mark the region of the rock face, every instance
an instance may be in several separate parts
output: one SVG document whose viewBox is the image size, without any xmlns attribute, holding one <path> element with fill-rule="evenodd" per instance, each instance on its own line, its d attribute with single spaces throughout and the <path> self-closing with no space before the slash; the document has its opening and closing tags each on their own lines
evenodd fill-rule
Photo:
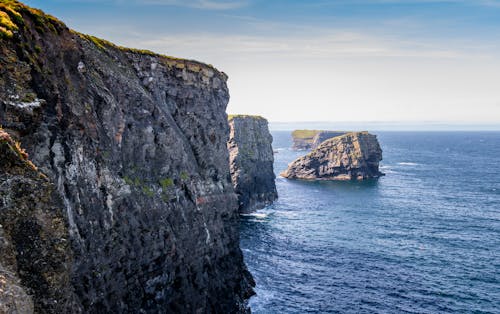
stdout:
<svg viewBox="0 0 500 314">
<path fill-rule="evenodd" d="M 380 177 L 383 175 L 379 170 L 379 163 L 382 159 L 382 151 L 375 135 L 370 134 L 367 132 L 352 132 L 326 140 L 317 148 L 305 156 L 299 158 L 290 164 L 287 170 L 281 174 L 283 177 L 293 179 L 318 180 L 360 180 Z"/>
<path fill-rule="evenodd" d="M 68 230 L 61 200 L 55 192 L 55 188 L 43 174 L 27 159 L 27 154 L 0 128 L 0 154 L 1 158 L 0 169 L 0 203 L 0 313 L 19 313 L 44 312 L 61 313 L 70 312 L 77 313 L 81 311 L 70 282 L 72 257 Z"/>
<path fill-rule="evenodd" d="M 229 117 L 230 135 L 229 141 L 227 145 L 230 153 L 230 168 L 233 185 L 238 196 L 239 206 L 241 212 L 247 212 L 256 209 L 262 208 L 271 203 L 278 198 L 275 182 L 275 176 L 273 168 L 274 159 L 272 145 L 272 137 L 269 131 L 267 119 L 257 116 L 249 116 L 237 115 Z"/>
<path fill-rule="evenodd" d="M 229 98 L 225 74 L 205 64 L 162 56 L 149 52 L 122 48 L 97 38 L 72 32 L 58 20 L 14 1 L 1 1 L 0 7 L 0 125 L 26 148 L 33 162 L 47 178 L 38 178 L 38 172 L 13 173 L 8 169 L 2 169 L 2 218 L 2 230 L 9 252 L 1 262 L 12 291 L 17 291 L 28 308 L 32 303 L 39 312 L 77 313 L 81 311 L 89 313 L 117 312 L 122 313 L 229 313 L 246 311 L 245 301 L 252 293 L 253 280 L 245 267 L 239 244 L 238 204 L 230 178 L 227 145 L 229 130 L 225 110 Z M 42 255 L 46 265 L 35 262 Z M 29 186 L 20 187 L 21 182 L 31 182 Z M 39 208 L 36 200 L 44 200 Z"/>
<path fill-rule="evenodd" d="M 337 131 L 321 131 L 318 133 L 313 137 L 311 146 L 309 149 L 313 150 L 320 146 L 325 140 L 342 135 L 347 133 L 349 132 Z"/>
<path fill-rule="evenodd" d="M 296 130 L 292 132 L 292 136 L 293 144 L 292 149 L 297 150 L 309 150 L 317 148 L 322 142 L 330 138 L 338 136 L 347 133 L 342 131 L 333 131 L 311 130 Z"/>
</svg>

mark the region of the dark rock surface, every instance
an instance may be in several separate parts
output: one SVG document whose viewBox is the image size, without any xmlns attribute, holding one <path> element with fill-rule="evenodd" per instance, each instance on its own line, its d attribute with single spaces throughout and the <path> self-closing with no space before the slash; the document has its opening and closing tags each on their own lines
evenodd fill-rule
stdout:
<svg viewBox="0 0 500 314">
<path fill-rule="evenodd" d="M 239 231 L 237 199 L 230 178 L 227 145 L 229 132 L 225 110 L 229 98 L 225 74 L 205 64 L 162 56 L 149 52 L 121 48 L 102 40 L 71 31 L 59 20 L 13 1 L 1 2 L 0 10 L 7 13 L 15 27 L 0 36 L 0 124 L 26 148 L 33 162 L 48 178 L 46 190 L 35 192 L 61 200 L 54 204 L 54 215 L 64 217 L 61 226 L 67 225 L 72 253 L 63 251 L 60 258 L 50 267 L 70 269 L 71 286 L 77 298 L 74 312 L 80 308 L 89 313 L 179 313 L 228 313 L 245 311 L 245 301 L 252 293 L 253 280 L 245 267 L 239 244 Z M 33 297 L 35 306 L 40 305 L 40 312 L 50 312 L 46 296 L 31 293 L 39 283 L 28 286 L 21 277 L 22 284 Z M 66 278 L 62 274 L 52 293 L 66 304 L 74 299 L 60 287 Z M 34 213 L 35 208 L 27 208 L 25 213 Z M 48 256 L 46 262 L 52 264 L 52 257 Z M 15 187 L 1 180 L 10 189 Z"/>
<path fill-rule="evenodd" d="M 27 159 L 27 155 L 9 135 L 0 129 L 0 245 L 0 313 L 27 313 L 38 312 L 67 313 L 80 313 L 81 308 L 77 301 L 70 281 L 71 275 L 72 255 L 69 236 L 62 201 L 58 197 L 54 187 L 44 175 Z"/>
<path fill-rule="evenodd" d="M 287 170 L 281 174 L 283 177 L 293 179 L 318 180 L 360 180 L 380 177 L 383 175 L 379 170 L 379 163 L 382 159 L 382 151 L 375 135 L 370 134 L 367 132 L 351 132 L 343 135 L 326 140 L 320 146 L 305 156 L 299 158 L 290 164 Z"/>
<path fill-rule="evenodd" d="M 292 136 L 293 144 L 292 149 L 297 150 L 309 150 L 317 148 L 322 142 L 330 138 L 338 136 L 348 132 L 342 131 L 334 131 L 312 130 L 295 130 L 292 132 Z"/>
<path fill-rule="evenodd" d="M 238 197 L 240 212 L 246 212 L 264 207 L 272 203 L 278 197 L 275 183 L 275 176 L 273 168 L 274 160 L 272 145 L 272 137 L 268 128 L 268 121 L 262 117 L 256 116 L 237 115 L 229 117 L 230 133 L 230 138 L 227 145 L 230 153 L 230 168 L 233 184 Z"/>
</svg>

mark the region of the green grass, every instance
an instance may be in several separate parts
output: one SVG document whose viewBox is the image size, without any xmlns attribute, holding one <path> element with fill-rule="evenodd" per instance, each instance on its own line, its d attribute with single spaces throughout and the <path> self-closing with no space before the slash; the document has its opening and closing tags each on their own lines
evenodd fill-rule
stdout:
<svg viewBox="0 0 500 314">
<path fill-rule="evenodd" d="M 174 184 L 174 180 L 171 178 L 164 178 L 159 181 L 160 185 L 163 189 L 166 189 L 173 186 Z"/>
<path fill-rule="evenodd" d="M 292 137 L 295 138 L 305 139 L 312 138 L 317 134 L 323 131 L 321 130 L 294 130 L 292 133 Z"/>
<path fill-rule="evenodd" d="M 234 119 L 235 118 L 241 118 L 258 119 L 267 120 L 263 117 L 258 115 L 254 115 L 238 114 L 228 114 L 228 121 L 230 121 Z"/>
<path fill-rule="evenodd" d="M 180 176 L 181 180 L 185 181 L 189 179 L 189 174 L 186 172 L 181 172 Z"/>
<path fill-rule="evenodd" d="M 182 69 L 186 68 L 192 72 L 200 72 L 202 68 L 207 67 L 218 72 L 212 65 L 200 63 L 200 62 L 161 54 L 148 50 L 125 47 L 117 45 L 111 42 L 94 36 L 73 31 L 73 33 L 81 37 L 82 38 L 92 42 L 95 45 L 102 50 L 109 48 L 111 48 L 126 52 L 134 53 L 156 57 L 166 59 L 167 63 L 176 67 Z"/>
</svg>

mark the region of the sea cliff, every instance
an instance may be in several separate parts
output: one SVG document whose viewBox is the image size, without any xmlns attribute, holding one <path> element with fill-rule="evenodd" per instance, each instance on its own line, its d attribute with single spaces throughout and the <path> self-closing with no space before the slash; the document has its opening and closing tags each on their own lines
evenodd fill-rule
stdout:
<svg viewBox="0 0 500 314">
<path fill-rule="evenodd" d="M 275 176 L 273 168 L 274 160 L 272 145 L 272 137 L 268 128 L 268 121 L 260 116 L 237 115 L 229 116 L 230 136 L 228 147 L 230 155 L 230 167 L 233 184 L 238 197 L 240 212 L 246 212 L 261 208 L 272 203 L 278 197 L 275 182 Z"/>
<path fill-rule="evenodd" d="M 58 251 L 56 255 L 44 255 L 44 263 L 56 263 L 36 281 L 25 277 L 26 270 L 40 266 L 24 258 L 26 251 L 37 250 L 28 246 L 9 246 L 9 261 L 2 261 L 2 267 L 8 267 L 12 284 L 28 294 L 38 312 L 51 312 L 53 304 L 60 304 L 60 312 L 177 313 L 246 312 L 245 300 L 252 294 L 253 281 L 244 264 L 239 244 L 238 203 L 230 178 L 227 145 L 229 130 L 225 110 L 229 98 L 225 74 L 210 66 L 194 61 L 179 59 L 116 46 L 106 41 L 70 30 L 57 19 L 15 1 L 1 1 L 0 6 L 0 125 L 16 140 L 20 141 L 37 169 L 23 174 L 2 167 L 2 186 L 8 194 L 16 188 L 10 176 L 17 176 L 19 182 L 42 182 L 29 187 L 34 195 L 47 201 L 39 209 L 36 202 L 23 202 L 23 212 L 16 212 L 15 194 L 6 202 L 0 203 L 0 211 L 12 217 L 2 224 L 2 228 L 17 228 L 14 221 L 25 219 L 37 225 L 32 237 L 40 237 L 40 247 Z M 37 213 L 50 208 L 44 215 L 59 222 L 54 226 Z M 52 243 L 54 238 L 69 240 L 63 244 Z M 54 278 L 49 274 L 57 270 L 59 275 Z"/>
<path fill-rule="evenodd" d="M 323 141 L 321 145 L 308 154 L 293 161 L 281 175 L 286 178 L 294 179 L 315 180 L 360 180 L 380 177 L 383 175 L 379 170 L 379 163 L 382 159 L 382 151 L 375 135 L 370 134 L 367 132 L 352 132 Z"/>
</svg>

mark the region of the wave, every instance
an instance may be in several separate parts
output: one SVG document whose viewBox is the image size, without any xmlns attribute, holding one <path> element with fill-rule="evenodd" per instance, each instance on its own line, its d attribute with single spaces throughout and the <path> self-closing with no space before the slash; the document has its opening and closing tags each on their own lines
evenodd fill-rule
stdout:
<svg viewBox="0 0 500 314">
<path fill-rule="evenodd" d="M 263 219 L 267 218 L 269 214 L 267 213 L 250 213 L 246 214 L 240 214 L 241 216 L 248 217 L 253 217 L 259 219 Z"/>
<path fill-rule="evenodd" d="M 418 163 L 408 162 L 399 162 L 398 165 L 409 166 L 415 166 L 419 165 Z"/>
</svg>

